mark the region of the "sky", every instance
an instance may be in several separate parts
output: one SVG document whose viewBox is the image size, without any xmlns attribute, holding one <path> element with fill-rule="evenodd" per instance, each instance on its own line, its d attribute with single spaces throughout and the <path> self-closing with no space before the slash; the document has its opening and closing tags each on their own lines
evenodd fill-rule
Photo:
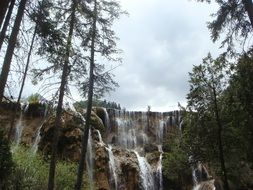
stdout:
<svg viewBox="0 0 253 190">
<path fill-rule="evenodd" d="M 203 58 L 210 52 L 215 56 L 219 54 L 219 44 L 213 44 L 210 38 L 210 33 L 207 28 L 207 22 L 213 19 L 209 16 L 216 11 L 216 5 L 212 5 L 205 3 L 198 3 L 192 0 L 120 0 L 123 10 L 126 10 L 129 14 L 128 16 L 124 15 L 115 24 L 115 32 L 120 39 L 118 43 L 119 48 L 123 50 L 122 59 L 123 57 L 123 64 L 112 72 L 115 76 L 115 80 L 119 83 L 120 87 L 106 96 L 106 99 L 119 103 L 128 110 L 138 110 L 143 111 L 147 110 L 148 105 L 151 106 L 151 111 L 168 111 L 177 109 L 178 102 L 183 105 L 186 105 L 186 95 L 189 91 L 188 74 L 192 69 L 193 65 L 197 65 L 201 63 Z"/>
<path fill-rule="evenodd" d="M 117 46 L 124 52 L 121 55 L 123 61 L 122 65 L 113 70 L 114 78 L 120 87 L 105 96 L 106 100 L 117 102 L 124 108 L 135 111 L 146 111 L 149 105 L 152 111 L 169 111 L 178 109 L 178 103 L 184 106 L 186 105 L 186 95 L 189 91 L 188 74 L 192 69 L 193 65 L 197 65 L 201 63 L 203 59 L 210 51 L 214 58 L 221 52 L 219 43 L 213 44 L 210 38 L 210 33 L 207 28 L 207 22 L 212 20 L 210 15 L 216 12 L 217 6 L 213 4 L 199 3 L 194 0 L 118 0 L 122 6 L 122 9 L 128 12 L 128 15 L 123 15 L 120 19 L 115 22 L 114 29 L 116 34 L 120 39 Z M 30 93 L 40 92 L 40 87 L 36 86 L 31 86 L 31 82 L 28 81 L 23 94 L 27 97 Z M 82 100 L 78 91 L 73 91 L 72 95 L 74 100 Z"/>
</svg>

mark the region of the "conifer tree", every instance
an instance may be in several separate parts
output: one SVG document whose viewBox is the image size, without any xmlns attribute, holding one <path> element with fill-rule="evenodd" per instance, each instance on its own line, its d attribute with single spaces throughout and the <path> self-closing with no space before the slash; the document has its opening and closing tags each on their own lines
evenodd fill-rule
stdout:
<svg viewBox="0 0 253 190">
<path fill-rule="evenodd" d="M 8 41 L 8 45 L 4 59 L 3 65 L 0 77 L 0 105 L 1 103 L 4 95 L 4 91 L 8 76 L 10 69 L 12 58 L 16 42 L 19 31 L 20 26 L 24 13 L 27 1 L 28 0 L 21 0 L 19 4 L 18 10 L 12 31 L 10 37 Z"/>
</svg>

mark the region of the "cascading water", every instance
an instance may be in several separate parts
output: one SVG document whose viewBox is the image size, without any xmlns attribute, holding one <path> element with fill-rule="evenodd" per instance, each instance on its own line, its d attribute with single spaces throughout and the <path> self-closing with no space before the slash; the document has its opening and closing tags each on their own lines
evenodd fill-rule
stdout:
<svg viewBox="0 0 253 190">
<path fill-rule="evenodd" d="M 140 156 L 138 152 L 136 151 L 133 152 L 135 153 L 139 164 L 140 170 L 140 176 L 142 180 L 142 186 L 144 190 L 155 190 L 154 185 L 154 181 L 151 170 L 150 166 L 146 160 L 145 157 Z"/>
<path fill-rule="evenodd" d="M 93 183 L 94 179 L 93 174 L 94 163 L 93 160 L 93 156 L 92 141 L 91 130 L 89 130 L 88 142 L 87 146 L 86 161 L 86 165 L 89 178 L 90 182 L 90 187 L 88 188 L 93 189 Z"/>
<path fill-rule="evenodd" d="M 44 120 L 38 129 L 36 133 L 36 135 L 32 148 L 31 148 L 33 153 L 35 154 L 37 152 L 38 148 L 38 144 L 41 138 L 40 133 L 40 131 L 44 123 Z"/>
<path fill-rule="evenodd" d="M 163 188 L 163 184 L 162 169 L 162 160 L 163 154 L 162 145 L 158 145 L 158 150 L 160 153 L 159 160 L 157 165 L 156 178 L 157 180 L 156 185 L 158 190 L 162 190 Z"/>
<path fill-rule="evenodd" d="M 178 112 L 168 112 L 164 113 L 154 112 L 130 112 L 123 110 L 118 110 L 108 109 L 109 114 L 107 114 L 107 110 L 104 109 L 105 116 L 103 121 L 106 126 L 107 131 L 106 131 L 108 147 L 103 142 L 99 131 L 97 131 L 98 134 L 97 143 L 104 146 L 108 152 L 109 157 L 110 183 L 111 189 L 129 189 L 127 188 L 134 189 L 139 188 L 143 190 L 163 190 L 162 166 L 163 152 L 162 146 L 164 137 L 167 133 L 170 126 L 174 125 L 175 126 L 179 124 L 179 118 L 174 118 L 179 116 Z M 129 179 L 132 186 L 128 186 Z M 158 150 L 153 148 L 157 145 Z M 157 159 L 157 163 L 153 161 Z M 130 160 L 132 164 L 128 164 Z M 136 184 L 133 187 L 132 183 Z M 152 153 L 157 152 L 156 155 Z"/>
<path fill-rule="evenodd" d="M 110 145 L 108 145 L 108 148 L 107 148 L 109 156 L 109 160 L 110 176 L 110 182 L 112 185 L 114 181 L 114 186 L 115 190 L 119 189 L 117 188 L 118 186 L 118 179 L 116 171 L 117 166 L 116 165 L 116 160 L 113 154 L 112 150 L 112 146 Z"/>
<path fill-rule="evenodd" d="M 27 111 L 29 107 L 29 103 L 25 104 L 21 104 L 21 110 L 19 119 L 16 121 L 15 130 L 15 135 L 14 142 L 17 144 L 15 145 L 19 145 L 21 141 L 23 129 L 24 128 L 23 121 L 23 112 L 27 112 Z"/>
<path fill-rule="evenodd" d="M 110 127 L 110 122 L 109 115 L 106 109 L 107 108 L 103 108 L 104 114 L 104 118 L 105 126 L 108 130 L 109 128 L 109 132 L 111 130 Z"/>
<path fill-rule="evenodd" d="M 140 156 L 139 152 L 143 152 L 144 150 L 144 146 L 148 143 L 147 126 L 147 116 L 145 112 L 140 113 L 140 116 L 137 115 L 133 112 L 120 112 L 119 110 L 118 115 L 114 114 L 116 115 L 116 120 L 118 137 L 117 146 L 134 152 L 136 156 L 140 171 L 139 174 L 141 180 L 141 184 L 144 190 L 151 190 L 155 189 L 154 184 L 154 173 L 151 168 L 150 164 L 149 164 L 144 156 Z M 138 120 L 138 117 L 142 118 Z"/>
<path fill-rule="evenodd" d="M 43 119 L 41 124 L 37 130 L 36 132 L 36 136 L 33 144 L 31 149 L 34 154 L 36 153 L 38 149 L 38 145 L 40 141 L 41 138 L 40 133 L 42 127 L 46 120 L 46 118 L 48 111 L 47 107 L 46 107 L 44 112 Z"/>
<path fill-rule="evenodd" d="M 22 122 L 23 120 L 23 115 L 22 111 L 21 111 L 19 119 L 16 121 L 15 132 L 15 137 L 14 142 L 17 144 L 15 145 L 19 145 L 20 144 L 23 130 L 24 127 Z"/>
<path fill-rule="evenodd" d="M 95 130 L 97 133 L 99 141 L 99 144 L 102 146 L 106 145 L 105 144 L 102 139 L 102 138 L 101 134 L 99 130 Z"/>
</svg>

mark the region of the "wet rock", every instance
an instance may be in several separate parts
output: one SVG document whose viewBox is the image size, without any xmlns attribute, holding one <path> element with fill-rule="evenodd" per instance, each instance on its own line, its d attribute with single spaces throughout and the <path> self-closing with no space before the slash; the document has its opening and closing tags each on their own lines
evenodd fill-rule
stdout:
<svg viewBox="0 0 253 190">
<path fill-rule="evenodd" d="M 95 150 L 95 159 L 94 164 L 95 174 L 96 186 L 98 190 L 110 190 L 109 179 L 109 170 L 108 159 L 109 161 L 108 153 L 105 147 L 106 146 L 100 145 L 96 145 Z"/>
<path fill-rule="evenodd" d="M 44 117 L 48 106 L 47 104 L 43 104 L 38 102 L 34 103 L 30 103 L 25 111 L 24 115 L 27 117 Z"/>
<path fill-rule="evenodd" d="M 73 113 L 68 112 L 64 112 L 62 118 L 62 126 L 60 129 L 58 147 L 58 154 L 59 158 L 66 160 L 78 161 L 80 157 L 81 147 L 81 138 L 82 132 L 81 128 L 82 128 L 84 124 L 82 122 L 81 118 Z M 55 116 L 51 116 L 43 125 L 40 132 L 41 138 L 38 148 L 44 155 L 48 155 L 51 154 L 51 148 L 53 140 L 53 127 L 55 123 Z"/>
<path fill-rule="evenodd" d="M 146 144 L 144 147 L 145 152 L 153 152 L 158 151 L 158 149 L 157 145 L 156 145 L 152 143 L 148 143 L 150 144 Z"/>
</svg>

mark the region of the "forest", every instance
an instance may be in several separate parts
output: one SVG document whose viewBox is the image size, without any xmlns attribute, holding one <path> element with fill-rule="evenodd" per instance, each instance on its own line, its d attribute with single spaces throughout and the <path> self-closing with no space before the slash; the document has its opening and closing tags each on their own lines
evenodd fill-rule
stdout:
<svg viewBox="0 0 253 190">
<path fill-rule="evenodd" d="M 178 110 L 163 112 L 155 112 L 149 105 L 147 111 L 130 111 L 120 106 L 121 102 L 106 100 L 105 95 L 119 87 L 112 71 L 123 62 L 121 54 L 124 50 L 118 48 L 119 39 L 114 29 L 114 22 L 120 22 L 121 16 L 128 15 L 127 10 L 123 10 L 117 0 L 0 0 L 0 62 L 2 60 L 0 78 L 0 190 L 52 189 L 63 190 L 61 189 L 135 190 L 253 190 L 253 47 L 247 44 L 252 43 L 253 19 L 253 2 L 249 0 L 197 0 L 196 6 L 202 3 L 216 3 L 218 10 L 211 15 L 213 20 L 207 23 L 212 43 L 218 43 L 223 52 L 215 56 L 207 52 L 201 63 L 194 64 L 188 78 L 189 91 L 186 96 L 186 105 L 178 104 Z M 25 85 L 32 89 L 34 85 L 40 85 L 39 91 L 25 98 Z M 81 100 L 75 100 L 72 95 L 78 91 Z"/>
</svg>

